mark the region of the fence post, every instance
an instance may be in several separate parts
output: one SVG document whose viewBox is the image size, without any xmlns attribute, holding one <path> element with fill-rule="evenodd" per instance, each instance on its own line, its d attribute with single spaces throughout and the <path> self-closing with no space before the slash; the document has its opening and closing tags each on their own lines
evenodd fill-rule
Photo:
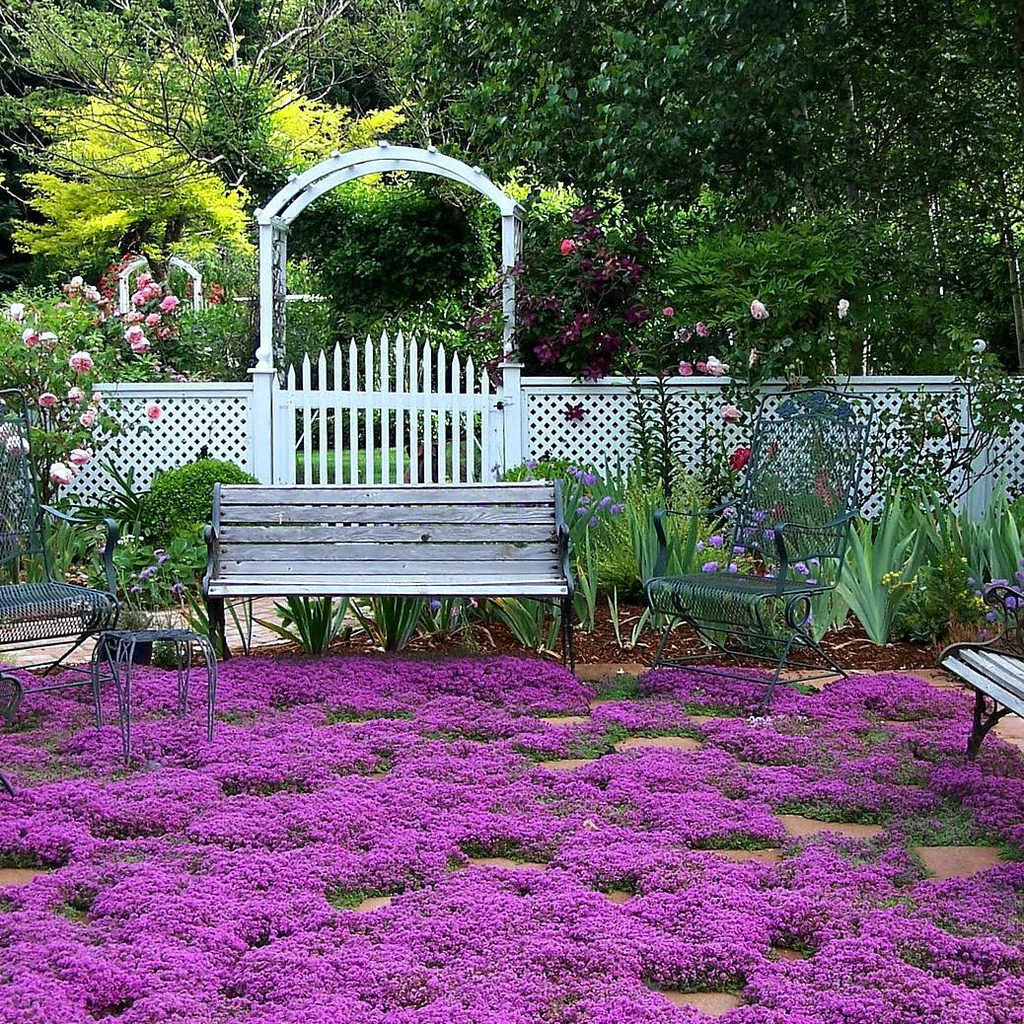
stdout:
<svg viewBox="0 0 1024 1024">
<path fill-rule="evenodd" d="M 274 428 L 274 386 L 277 372 L 272 368 L 264 369 L 257 367 L 252 370 L 251 424 L 252 428 L 252 473 L 263 484 L 270 484 L 274 482 L 273 450 L 275 433 Z"/>
<path fill-rule="evenodd" d="M 506 471 L 521 464 L 524 458 L 523 447 L 526 411 L 521 386 L 521 373 L 524 365 L 517 362 L 505 361 L 500 364 L 502 379 L 499 397 L 502 413 L 503 435 L 503 470 Z"/>
</svg>

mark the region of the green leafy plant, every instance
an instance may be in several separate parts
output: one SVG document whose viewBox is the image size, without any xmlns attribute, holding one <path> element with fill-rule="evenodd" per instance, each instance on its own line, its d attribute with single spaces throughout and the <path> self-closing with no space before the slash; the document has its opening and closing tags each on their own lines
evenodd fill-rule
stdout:
<svg viewBox="0 0 1024 1024">
<path fill-rule="evenodd" d="M 208 523 L 212 515 L 213 491 L 216 483 L 234 484 L 257 483 L 257 479 L 230 462 L 209 459 L 200 460 L 159 474 L 140 505 L 139 521 L 146 537 L 155 540 L 165 539 L 185 530 Z"/>
<path fill-rule="evenodd" d="M 284 639 L 297 644 L 308 654 L 319 656 L 326 652 L 335 639 L 347 631 L 343 624 L 350 607 L 347 598 L 336 599 L 329 597 L 289 597 L 284 604 L 274 603 L 279 621 L 257 620 L 263 625 Z"/>
<path fill-rule="evenodd" d="M 924 556 L 924 538 L 918 530 L 909 527 L 905 499 L 896 491 L 889 498 L 877 523 L 864 520 L 856 524 L 851 531 L 844 569 L 836 588 L 838 594 L 849 606 L 874 644 L 884 645 L 890 641 L 892 624 L 900 603 L 907 594 Z"/>
<path fill-rule="evenodd" d="M 364 631 L 373 638 L 374 642 L 388 652 L 396 652 L 404 649 L 415 634 L 423 615 L 426 602 L 421 598 L 387 597 L 374 597 L 354 600 L 352 610 Z"/>
<path fill-rule="evenodd" d="M 549 602 L 526 598 L 495 598 L 490 603 L 498 619 L 506 625 L 518 643 L 531 650 L 554 653 L 561 624 L 561 612 Z"/>
</svg>

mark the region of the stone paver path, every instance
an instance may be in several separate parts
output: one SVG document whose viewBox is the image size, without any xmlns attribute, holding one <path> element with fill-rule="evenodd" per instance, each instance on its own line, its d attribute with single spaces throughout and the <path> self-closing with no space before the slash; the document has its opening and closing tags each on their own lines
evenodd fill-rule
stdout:
<svg viewBox="0 0 1024 1024">
<path fill-rule="evenodd" d="M 835 833 L 849 838 L 866 839 L 875 837 L 883 832 L 884 828 L 880 825 L 837 822 L 822 822 L 799 815 L 789 814 L 783 814 L 778 816 L 785 828 L 788 835 L 798 837 L 817 835 L 826 832 Z"/>
<path fill-rule="evenodd" d="M 968 877 L 996 866 L 1004 862 L 999 848 L 991 846 L 919 846 L 913 848 L 931 874 L 931 880 L 937 882 L 954 877 Z"/>
<path fill-rule="evenodd" d="M 702 745 L 701 741 L 687 736 L 663 736 L 659 737 L 630 737 L 615 744 L 615 750 L 621 753 L 639 749 L 655 748 L 685 751 L 700 750 Z"/>
<path fill-rule="evenodd" d="M 705 992 L 684 992 L 663 990 L 662 993 L 673 1005 L 681 1007 L 692 1007 L 711 1017 L 718 1017 L 745 1004 L 740 997 L 727 993 Z"/>
</svg>

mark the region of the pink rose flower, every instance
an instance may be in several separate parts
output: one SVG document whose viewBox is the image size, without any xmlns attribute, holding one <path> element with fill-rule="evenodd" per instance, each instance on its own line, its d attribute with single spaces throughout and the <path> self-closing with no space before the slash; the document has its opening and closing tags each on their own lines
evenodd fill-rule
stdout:
<svg viewBox="0 0 1024 1024">
<path fill-rule="evenodd" d="M 574 252 L 577 246 L 575 242 L 571 239 L 564 239 L 560 245 L 560 251 L 563 256 L 569 256 Z"/>
<path fill-rule="evenodd" d="M 144 337 L 133 340 L 130 344 L 131 349 L 134 354 L 141 355 L 149 351 L 151 347 L 151 343 Z"/>
<path fill-rule="evenodd" d="M 141 290 L 148 300 L 159 298 L 162 293 L 162 287 L 158 284 L 154 282 L 147 285 L 147 286 Z"/>
<path fill-rule="evenodd" d="M 696 364 L 696 368 L 698 372 L 703 373 L 708 373 L 708 366 L 707 362 L 703 361 L 698 361 Z"/>
<path fill-rule="evenodd" d="M 88 410 L 79 417 L 79 421 L 82 426 L 87 429 L 92 427 L 96 420 L 96 413 L 92 410 Z"/>
<path fill-rule="evenodd" d="M 740 422 L 742 415 L 741 411 L 734 405 L 723 405 L 718 412 L 724 422 L 734 424 Z"/>
<path fill-rule="evenodd" d="M 160 340 L 165 340 L 171 337 L 172 333 L 171 329 L 167 327 L 160 327 L 157 331 L 157 335 Z"/>
<path fill-rule="evenodd" d="M 699 337 L 704 338 L 708 336 L 709 330 L 704 322 L 698 322 L 695 327 L 695 332 Z"/>
<path fill-rule="evenodd" d="M 161 323 L 161 317 L 159 313 L 153 312 L 145 316 L 145 322 L 147 326 L 154 327 Z"/>
<path fill-rule="evenodd" d="M 91 449 L 76 448 L 69 453 L 68 460 L 73 466 L 80 467 L 86 465 L 92 458 L 92 453 Z"/>
<path fill-rule="evenodd" d="M 102 394 L 98 391 L 94 391 L 91 396 L 91 400 L 94 405 L 99 406 L 103 401 Z"/>
<path fill-rule="evenodd" d="M 693 375 L 694 371 L 692 364 L 684 360 L 679 363 L 678 368 L 678 375 L 686 377 Z"/>
<path fill-rule="evenodd" d="M 674 308 L 670 306 L 663 307 L 662 313 L 666 318 L 670 318 L 674 316 Z"/>
<path fill-rule="evenodd" d="M 80 374 L 90 372 L 94 367 L 94 363 L 90 354 L 84 351 L 79 351 L 72 354 L 69 360 L 69 365 L 71 369 Z"/>
<path fill-rule="evenodd" d="M 74 386 L 69 389 L 67 396 L 67 400 L 72 404 L 76 405 L 82 402 L 85 398 L 85 392 L 80 387 Z"/>
<path fill-rule="evenodd" d="M 137 287 L 140 291 L 146 286 L 150 284 L 153 280 L 151 273 L 144 271 L 137 276 Z"/>
<path fill-rule="evenodd" d="M 100 292 L 95 286 L 87 285 L 83 290 L 82 294 L 85 299 L 93 303 L 98 303 L 102 297 Z"/>
<path fill-rule="evenodd" d="M 58 340 L 57 335 L 51 331 L 45 331 L 39 334 L 39 339 L 45 349 L 51 350 L 56 347 Z"/>
<path fill-rule="evenodd" d="M 144 318 L 144 315 L 139 311 L 133 310 L 126 314 L 124 318 L 126 322 L 133 324 L 141 322 Z"/>
<path fill-rule="evenodd" d="M 718 377 L 723 376 L 728 372 L 728 366 L 713 356 L 707 358 L 706 366 L 706 370 L 710 375 Z"/>
<path fill-rule="evenodd" d="M 44 392 L 39 396 L 38 403 L 41 408 L 53 408 L 57 406 L 59 402 L 58 396 L 51 392 Z"/>
<path fill-rule="evenodd" d="M 137 324 L 133 324 L 126 329 L 124 333 L 125 340 L 130 344 L 145 337 L 145 332 L 141 325 Z"/>
<path fill-rule="evenodd" d="M 30 347 L 34 347 L 38 345 L 40 340 L 40 336 L 36 330 L 32 328 L 28 328 L 22 332 L 22 339 L 26 346 Z"/>
<path fill-rule="evenodd" d="M 768 319 L 770 314 L 766 306 L 760 301 L 756 299 L 750 303 L 750 314 L 755 320 L 762 321 Z"/>
<path fill-rule="evenodd" d="M 162 410 L 156 402 L 151 400 L 152 401 L 147 402 L 145 408 L 145 414 L 150 421 L 157 421 L 162 415 Z"/>
<path fill-rule="evenodd" d="M 69 287 L 74 290 L 80 290 L 84 284 L 84 280 L 82 276 L 77 275 L 70 278 Z"/>
<path fill-rule="evenodd" d="M 61 487 L 70 485 L 73 480 L 74 474 L 73 470 L 68 466 L 60 462 L 54 462 L 50 467 L 49 474 L 51 479 Z"/>
<path fill-rule="evenodd" d="M 131 303 L 136 306 L 143 306 L 148 300 L 148 296 L 142 291 L 138 291 L 131 296 Z"/>
</svg>

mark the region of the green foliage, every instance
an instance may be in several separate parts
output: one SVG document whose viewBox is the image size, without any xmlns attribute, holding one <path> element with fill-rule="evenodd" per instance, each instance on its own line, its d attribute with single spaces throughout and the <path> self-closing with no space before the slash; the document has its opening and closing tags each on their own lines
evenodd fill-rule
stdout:
<svg viewBox="0 0 1024 1024">
<path fill-rule="evenodd" d="M 861 520 L 851 530 L 844 568 L 837 585 L 837 593 L 849 606 L 873 643 L 883 645 L 889 642 L 894 619 L 902 600 L 907 596 L 924 557 L 924 537 L 908 525 L 908 512 L 905 499 L 898 492 L 891 495 L 877 523 Z"/>
<path fill-rule="evenodd" d="M 338 188 L 318 200 L 295 225 L 290 245 L 293 252 L 308 256 L 317 265 L 322 293 L 329 297 L 334 328 L 344 338 L 378 332 L 382 326 L 398 324 L 409 312 L 432 309 L 441 295 L 466 302 L 494 271 L 495 214 L 476 199 L 421 177 L 386 184 L 358 181 Z"/>
<path fill-rule="evenodd" d="M 296 644 L 306 653 L 315 656 L 323 655 L 339 635 L 347 636 L 351 629 L 342 625 L 350 609 L 348 598 L 335 599 L 330 597 L 287 597 L 285 604 L 274 603 L 279 622 L 259 620 L 261 624 L 286 640 Z"/>
<path fill-rule="evenodd" d="M 191 308 L 182 308 L 178 317 L 178 334 L 167 357 L 178 372 L 193 380 L 244 380 L 254 349 L 250 304 L 225 300 L 198 311 Z M 294 309 L 290 307 L 288 327 L 291 332 Z"/>
<path fill-rule="evenodd" d="M 214 487 L 216 483 L 233 484 L 258 483 L 256 479 L 232 463 L 210 459 L 201 459 L 195 462 L 158 474 L 143 501 L 139 520 L 145 536 L 154 539 L 169 538 L 182 531 L 188 530 L 209 522 L 212 512 Z"/>
<path fill-rule="evenodd" d="M 206 547 L 197 529 L 170 539 L 164 548 L 155 547 L 131 533 L 122 537 L 114 551 L 114 563 L 119 593 L 128 621 L 141 625 L 147 623 L 152 614 L 169 609 L 180 609 L 185 606 L 187 593 L 195 589 L 206 563 Z M 90 585 L 103 589 L 106 585 L 102 564 L 97 555 L 89 566 Z"/>
<path fill-rule="evenodd" d="M 901 601 L 893 622 L 893 635 L 900 639 L 926 644 L 946 639 L 952 626 L 976 626 L 985 613 L 985 605 L 971 588 L 967 559 L 959 554 L 955 548 L 942 552 L 941 557 L 922 566 L 910 584 L 910 588 Z"/>
<path fill-rule="evenodd" d="M 404 649 L 415 634 L 424 615 L 425 601 L 421 598 L 383 597 L 370 597 L 352 602 L 352 610 L 363 629 L 378 645 L 388 652 L 396 652 Z"/>
</svg>

